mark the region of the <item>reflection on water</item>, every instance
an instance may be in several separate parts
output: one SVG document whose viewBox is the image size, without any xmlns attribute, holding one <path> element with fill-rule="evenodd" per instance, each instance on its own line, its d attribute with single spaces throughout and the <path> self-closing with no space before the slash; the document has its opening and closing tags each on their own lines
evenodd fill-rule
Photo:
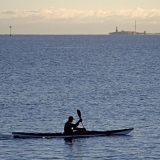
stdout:
<svg viewBox="0 0 160 160">
<path fill-rule="evenodd" d="M 65 144 L 70 145 L 74 145 L 74 140 L 76 139 L 72 138 L 64 138 Z"/>
<path fill-rule="evenodd" d="M 84 144 L 84 143 L 86 139 L 85 137 L 81 138 L 64 138 L 65 144 L 69 145 L 73 145 L 72 146 L 77 144 L 77 142 L 79 146 L 80 145 Z M 88 138 L 87 137 L 87 139 L 88 139 Z"/>
</svg>

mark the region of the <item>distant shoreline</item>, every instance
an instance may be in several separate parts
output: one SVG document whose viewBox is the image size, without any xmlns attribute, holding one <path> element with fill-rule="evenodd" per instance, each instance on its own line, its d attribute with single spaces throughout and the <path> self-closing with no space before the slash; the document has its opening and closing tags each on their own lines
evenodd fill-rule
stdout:
<svg viewBox="0 0 160 160">
<path fill-rule="evenodd" d="M 139 34 L 111 34 L 107 33 L 109 34 L 14 34 L 10 36 L 11 35 L 7 34 L 0 34 L 0 36 L 9 36 L 9 37 L 16 36 L 118 36 L 116 35 L 121 36 L 138 36 L 153 35 L 160 35 L 160 33 L 153 33 Z"/>
</svg>

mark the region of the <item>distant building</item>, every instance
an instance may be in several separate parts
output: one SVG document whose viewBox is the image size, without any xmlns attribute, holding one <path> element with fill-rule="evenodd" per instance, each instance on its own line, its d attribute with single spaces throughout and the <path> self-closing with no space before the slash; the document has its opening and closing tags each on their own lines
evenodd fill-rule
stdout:
<svg viewBox="0 0 160 160">
<path fill-rule="evenodd" d="M 142 32 L 137 32 L 136 29 L 136 20 L 135 22 L 135 31 L 127 31 L 121 30 L 123 31 L 118 31 L 118 27 L 116 25 L 116 31 L 115 32 L 111 32 L 108 34 L 113 35 L 145 35 L 146 33 L 146 31 Z"/>
<path fill-rule="evenodd" d="M 108 34 L 115 35 L 125 35 L 123 34 L 127 35 L 125 34 L 129 35 L 134 34 L 136 33 L 133 31 L 127 31 L 121 30 L 123 31 L 118 31 L 118 27 L 116 27 L 116 31 L 115 32 L 111 32 Z"/>
</svg>

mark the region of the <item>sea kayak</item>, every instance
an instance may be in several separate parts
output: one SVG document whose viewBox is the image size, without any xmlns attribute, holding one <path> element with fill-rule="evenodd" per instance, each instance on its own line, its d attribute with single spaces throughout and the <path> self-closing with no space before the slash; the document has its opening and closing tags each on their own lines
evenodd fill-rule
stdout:
<svg viewBox="0 0 160 160">
<path fill-rule="evenodd" d="M 126 129 L 115 130 L 101 131 L 90 131 L 86 130 L 88 131 L 77 132 L 73 132 L 72 134 L 58 133 L 37 133 L 35 132 L 36 133 L 18 132 L 12 132 L 14 138 L 81 138 L 81 137 L 83 138 L 88 137 L 103 136 L 120 135 L 126 135 L 130 133 L 133 129 L 134 128 L 130 128 Z"/>
</svg>

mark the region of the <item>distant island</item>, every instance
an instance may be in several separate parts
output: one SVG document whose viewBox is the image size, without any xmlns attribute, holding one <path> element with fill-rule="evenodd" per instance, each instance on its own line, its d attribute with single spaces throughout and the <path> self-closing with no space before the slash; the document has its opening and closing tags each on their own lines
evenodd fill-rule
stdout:
<svg viewBox="0 0 160 160">
<path fill-rule="evenodd" d="M 147 34 L 146 31 L 142 32 L 131 31 L 127 31 L 121 30 L 123 31 L 118 31 L 118 27 L 116 27 L 116 31 L 115 32 L 111 32 L 108 34 L 113 35 L 146 35 Z"/>
<path fill-rule="evenodd" d="M 115 32 L 111 32 L 108 34 L 113 35 L 160 35 L 160 33 L 147 33 L 146 31 L 142 32 L 137 32 L 136 29 L 136 20 L 135 23 L 135 31 L 127 31 L 121 30 L 123 31 L 118 31 L 118 27 L 116 27 L 116 31 Z"/>
</svg>

